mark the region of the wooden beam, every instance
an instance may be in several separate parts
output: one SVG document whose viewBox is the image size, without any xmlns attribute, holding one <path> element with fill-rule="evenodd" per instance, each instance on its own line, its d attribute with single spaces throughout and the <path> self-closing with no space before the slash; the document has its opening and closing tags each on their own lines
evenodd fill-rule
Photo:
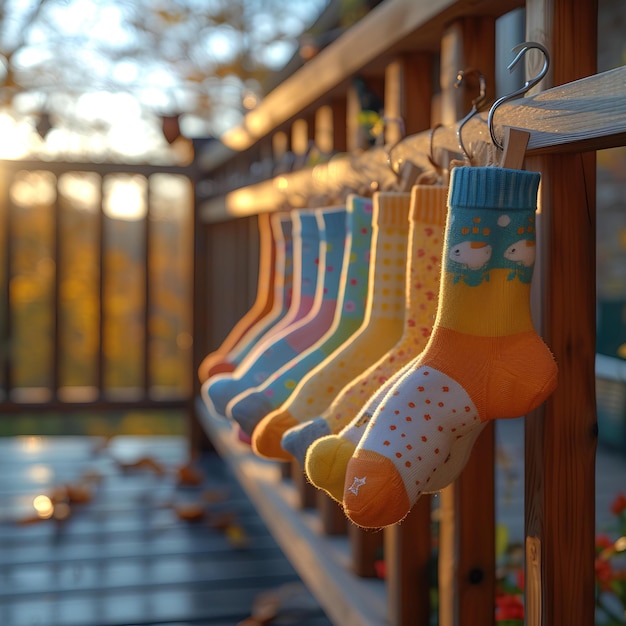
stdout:
<svg viewBox="0 0 626 626">
<path fill-rule="evenodd" d="M 430 622 L 430 590 L 432 583 L 430 578 L 431 550 L 431 496 L 423 495 L 402 523 L 384 529 L 384 549 L 386 564 L 387 588 L 389 612 L 389 623 L 395 626 L 428 626 Z"/>
<path fill-rule="evenodd" d="M 234 150 L 244 150 L 266 134 L 289 121 L 309 107 L 315 108 L 325 102 L 354 76 L 363 72 L 373 64 L 385 63 L 399 53 L 414 51 L 437 51 L 443 30 L 448 23 L 470 13 L 497 17 L 524 4 L 521 0 L 461 0 L 454 2 L 447 0 L 431 0 L 427 2 L 416 2 L 412 0 L 388 0 L 379 5 L 264 98 L 256 109 L 247 114 L 243 124 L 225 134 L 222 139 L 225 144 Z"/>
<path fill-rule="evenodd" d="M 544 154 L 561 154 L 590 151 L 626 145 L 626 65 L 612 70 L 590 76 L 505 104 L 497 110 L 494 120 L 497 129 L 512 126 L 531 132 L 526 156 Z M 230 217 L 275 210 L 288 196 L 288 190 L 311 184 L 311 170 L 305 170 L 284 176 L 287 187 L 281 190 L 274 180 L 265 181 L 207 201 L 201 208 L 201 217 L 204 222 L 221 221 Z M 394 158 L 411 160 L 424 169 L 429 169 L 430 130 L 409 136 L 394 148 Z M 487 126 L 487 112 L 473 117 L 464 128 L 463 134 L 466 145 L 475 147 L 492 145 Z M 338 190 L 350 172 L 352 157 L 334 158 L 331 165 L 326 166 L 328 173 L 319 176 L 331 189 L 334 184 Z M 435 147 L 454 151 L 458 150 L 456 124 L 437 129 L 435 140 Z M 371 150 L 373 164 L 377 159 L 375 150 Z M 377 158 L 382 163 L 386 163 L 385 158 Z"/>
<path fill-rule="evenodd" d="M 595 396 L 595 175 L 595 153 L 552 156 L 527 159 L 527 167 L 541 172 L 539 265 L 536 270 L 537 296 L 533 301 L 535 317 L 543 335 L 554 354 L 559 367 L 559 385 L 547 402 L 526 420 L 525 496 L 528 626 L 547 626 L 558 624 L 582 626 L 594 623 L 595 454 L 597 439 Z M 547 86 L 562 84 L 596 72 L 597 46 L 597 0 L 528 0 L 527 5 L 527 38 L 542 42 L 552 53 L 551 69 L 545 81 Z M 611 115 L 611 110 L 619 108 L 614 99 L 626 83 L 622 71 L 609 74 L 616 82 L 614 89 L 594 88 L 594 80 L 585 79 L 579 83 L 579 91 L 570 93 L 571 103 L 560 102 L 562 108 L 552 107 L 555 112 L 575 111 L 580 125 L 579 140 L 573 144 L 579 150 L 594 144 L 592 139 L 619 135 L 620 114 Z M 552 134 L 562 129 L 553 122 L 544 114 L 544 124 L 552 127 Z M 550 99 L 538 94 L 539 102 L 550 103 Z M 558 86 L 549 92 L 558 93 Z"/>
</svg>

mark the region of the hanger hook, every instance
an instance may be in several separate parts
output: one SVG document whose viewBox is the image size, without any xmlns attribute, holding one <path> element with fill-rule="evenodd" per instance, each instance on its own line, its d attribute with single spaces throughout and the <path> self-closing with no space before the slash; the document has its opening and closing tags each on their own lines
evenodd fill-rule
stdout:
<svg viewBox="0 0 626 626">
<path fill-rule="evenodd" d="M 390 122 L 396 123 L 399 127 L 400 133 L 399 139 L 387 148 L 386 149 L 386 155 L 387 163 L 392 172 L 398 177 L 400 176 L 400 172 L 393 166 L 392 151 L 402 140 L 406 134 L 404 119 L 400 117 L 383 117 L 383 137 L 386 124 Z"/>
<path fill-rule="evenodd" d="M 487 99 L 486 94 L 486 80 L 482 72 L 476 69 L 469 69 L 465 70 L 460 70 L 457 74 L 457 79 L 454 85 L 456 88 L 460 87 L 468 74 L 473 73 L 478 74 L 479 82 L 479 94 L 476 98 L 472 100 L 472 108 L 469 112 L 457 125 L 457 138 L 459 146 L 467 159 L 469 160 L 470 156 L 465 147 L 462 136 L 462 130 L 464 126 L 484 105 Z"/>
<path fill-rule="evenodd" d="M 436 171 L 438 175 L 441 175 L 443 168 L 435 161 L 434 156 L 434 138 L 436 131 L 444 126 L 442 123 L 438 123 L 430 129 L 429 138 L 429 148 L 428 159 L 430 163 Z"/>
<path fill-rule="evenodd" d="M 511 52 L 518 53 L 513 60 L 506 68 L 511 72 L 529 50 L 533 48 L 539 49 L 542 53 L 544 58 L 543 66 L 537 76 L 526 81 L 524 85 L 519 89 L 498 99 L 492 106 L 488 115 L 488 126 L 493 143 L 502 151 L 503 146 L 495 136 L 493 121 L 494 114 L 497 108 L 506 102 L 520 97 L 541 81 L 548 71 L 550 60 L 549 52 L 543 45 L 537 42 L 525 42 L 514 47 Z"/>
</svg>

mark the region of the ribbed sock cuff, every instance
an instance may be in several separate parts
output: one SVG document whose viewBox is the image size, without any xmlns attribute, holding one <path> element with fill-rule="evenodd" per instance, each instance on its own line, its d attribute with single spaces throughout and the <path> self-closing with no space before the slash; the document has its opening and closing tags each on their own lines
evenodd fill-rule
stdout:
<svg viewBox="0 0 626 626">
<path fill-rule="evenodd" d="M 310 212 L 304 213 L 298 210 L 298 218 L 297 222 L 298 224 L 294 229 L 293 235 L 298 235 L 302 238 L 306 238 L 306 239 L 319 237 L 319 229 L 316 212 Z"/>
<path fill-rule="evenodd" d="M 446 201 L 448 193 L 448 188 L 443 186 L 427 185 L 420 185 L 412 187 L 411 198 L 411 205 L 410 220 L 436 225 L 444 226 L 447 212 Z"/>
<path fill-rule="evenodd" d="M 451 175 L 448 202 L 449 207 L 470 209 L 479 208 L 484 209 L 535 210 L 540 174 L 535 172 L 492 167 L 464 167 L 453 168 Z"/>
<path fill-rule="evenodd" d="M 378 204 L 377 219 L 377 225 L 381 228 L 387 228 L 391 227 L 395 228 L 408 229 L 408 217 L 410 205 L 410 194 L 397 192 L 380 192 L 374 195 L 374 202 Z"/>
<path fill-rule="evenodd" d="M 327 239 L 331 238 L 336 239 L 340 237 L 345 237 L 346 233 L 346 210 L 343 208 L 336 208 L 332 209 L 318 209 L 318 215 L 319 219 L 318 223 L 325 233 Z"/>
</svg>

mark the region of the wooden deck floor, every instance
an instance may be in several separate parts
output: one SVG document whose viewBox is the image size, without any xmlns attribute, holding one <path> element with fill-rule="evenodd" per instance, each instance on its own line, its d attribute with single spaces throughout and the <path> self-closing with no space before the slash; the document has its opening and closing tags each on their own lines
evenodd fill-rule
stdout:
<svg viewBox="0 0 626 626">
<path fill-rule="evenodd" d="M 0 437 L 0 625 L 5 626 L 201 626 L 234 626 L 249 617 L 260 598 L 280 596 L 282 607 L 272 624 L 296 624 L 300 626 L 328 626 L 330 622 L 305 588 L 223 462 L 214 454 L 201 460 L 203 483 L 197 486 L 179 484 L 179 469 L 186 464 L 186 442 L 178 437 L 122 437 L 113 439 L 104 449 L 98 448 L 101 440 L 85 437 Z M 65 521 L 35 521 L 34 497 L 53 494 L 56 487 L 66 485 L 93 488 L 91 502 L 71 505 Z M 199 506 L 204 518 L 195 522 L 181 520 L 180 512 L 189 513 Z M 156 462 L 155 466 L 126 467 L 144 457 Z M 57 506 L 57 512 L 68 512 L 64 506 Z"/>
<path fill-rule="evenodd" d="M 180 485 L 178 472 L 187 462 L 186 440 L 175 436 L 147 437 L 116 437 L 103 447 L 101 439 L 89 437 L 0 437 L 0 626 L 236 626 L 252 615 L 261 598 L 282 597 L 281 608 L 273 621 L 263 623 L 305 626 L 330 626 L 331 622 L 301 582 L 226 464 L 215 454 L 204 457 L 198 465 L 204 478 L 198 486 Z M 523 420 L 509 420 L 498 423 L 497 519 L 508 528 L 510 541 L 523 540 Z M 596 508 L 598 529 L 603 530 L 609 515 L 610 504 L 617 493 L 626 491 L 626 454 L 598 446 Z M 34 499 L 38 495 L 53 495 L 57 487 L 66 485 L 93 488 L 90 502 L 70 505 L 70 515 L 63 521 L 35 521 Z M 199 506 L 204 518 L 194 522 L 182 520 L 180 512 L 189 513 Z M 131 465 L 142 458 L 154 461 L 135 467 Z"/>
</svg>

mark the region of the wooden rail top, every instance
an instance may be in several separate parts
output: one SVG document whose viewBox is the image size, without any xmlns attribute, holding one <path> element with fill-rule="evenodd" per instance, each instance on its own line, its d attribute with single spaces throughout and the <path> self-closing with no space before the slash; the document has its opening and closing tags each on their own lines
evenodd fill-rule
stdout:
<svg viewBox="0 0 626 626">
<path fill-rule="evenodd" d="M 589 151 L 614 147 L 626 144 L 626 65 L 618 68 L 582 79 L 504 104 L 494 114 L 494 123 L 498 136 L 507 125 L 530 132 L 527 155 Z M 223 196 L 211 199 L 202 206 L 201 219 L 206 223 L 267 211 L 272 211 L 281 206 L 302 206 L 315 196 L 339 194 L 347 181 L 367 182 L 360 173 L 362 162 L 367 161 L 367 175 L 376 174 L 382 188 L 395 184 L 395 175 L 388 169 L 385 148 L 376 148 L 363 155 L 355 156 L 346 155 L 334 157 L 331 162 L 235 190 Z M 394 162 L 410 161 L 422 169 L 431 169 L 428 160 L 431 142 L 431 130 L 407 137 L 391 150 Z M 464 143 L 471 154 L 486 153 L 481 148 L 492 146 L 486 111 L 471 119 L 463 128 Z M 437 129 L 433 138 L 436 156 L 438 150 L 459 151 L 456 127 L 449 125 Z"/>
<path fill-rule="evenodd" d="M 345 33 L 267 95 L 254 110 L 246 115 L 244 122 L 221 136 L 224 145 L 216 144 L 203 160 L 205 168 L 209 170 L 222 164 L 239 152 L 248 148 L 262 138 L 286 125 L 296 117 L 313 111 L 322 104 L 326 103 L 356 75 L 383 75 L 385 66 L 394 56 L 409 52 L 438 52 L 445 26 L 457 19 L 472 15 L 477 15 L 498 17 L 514 9 L 525 6 L 523 0 L 432 0 L 424 3 L 412 0 L 389 0 L 379 5 Z"/>
</svg>

